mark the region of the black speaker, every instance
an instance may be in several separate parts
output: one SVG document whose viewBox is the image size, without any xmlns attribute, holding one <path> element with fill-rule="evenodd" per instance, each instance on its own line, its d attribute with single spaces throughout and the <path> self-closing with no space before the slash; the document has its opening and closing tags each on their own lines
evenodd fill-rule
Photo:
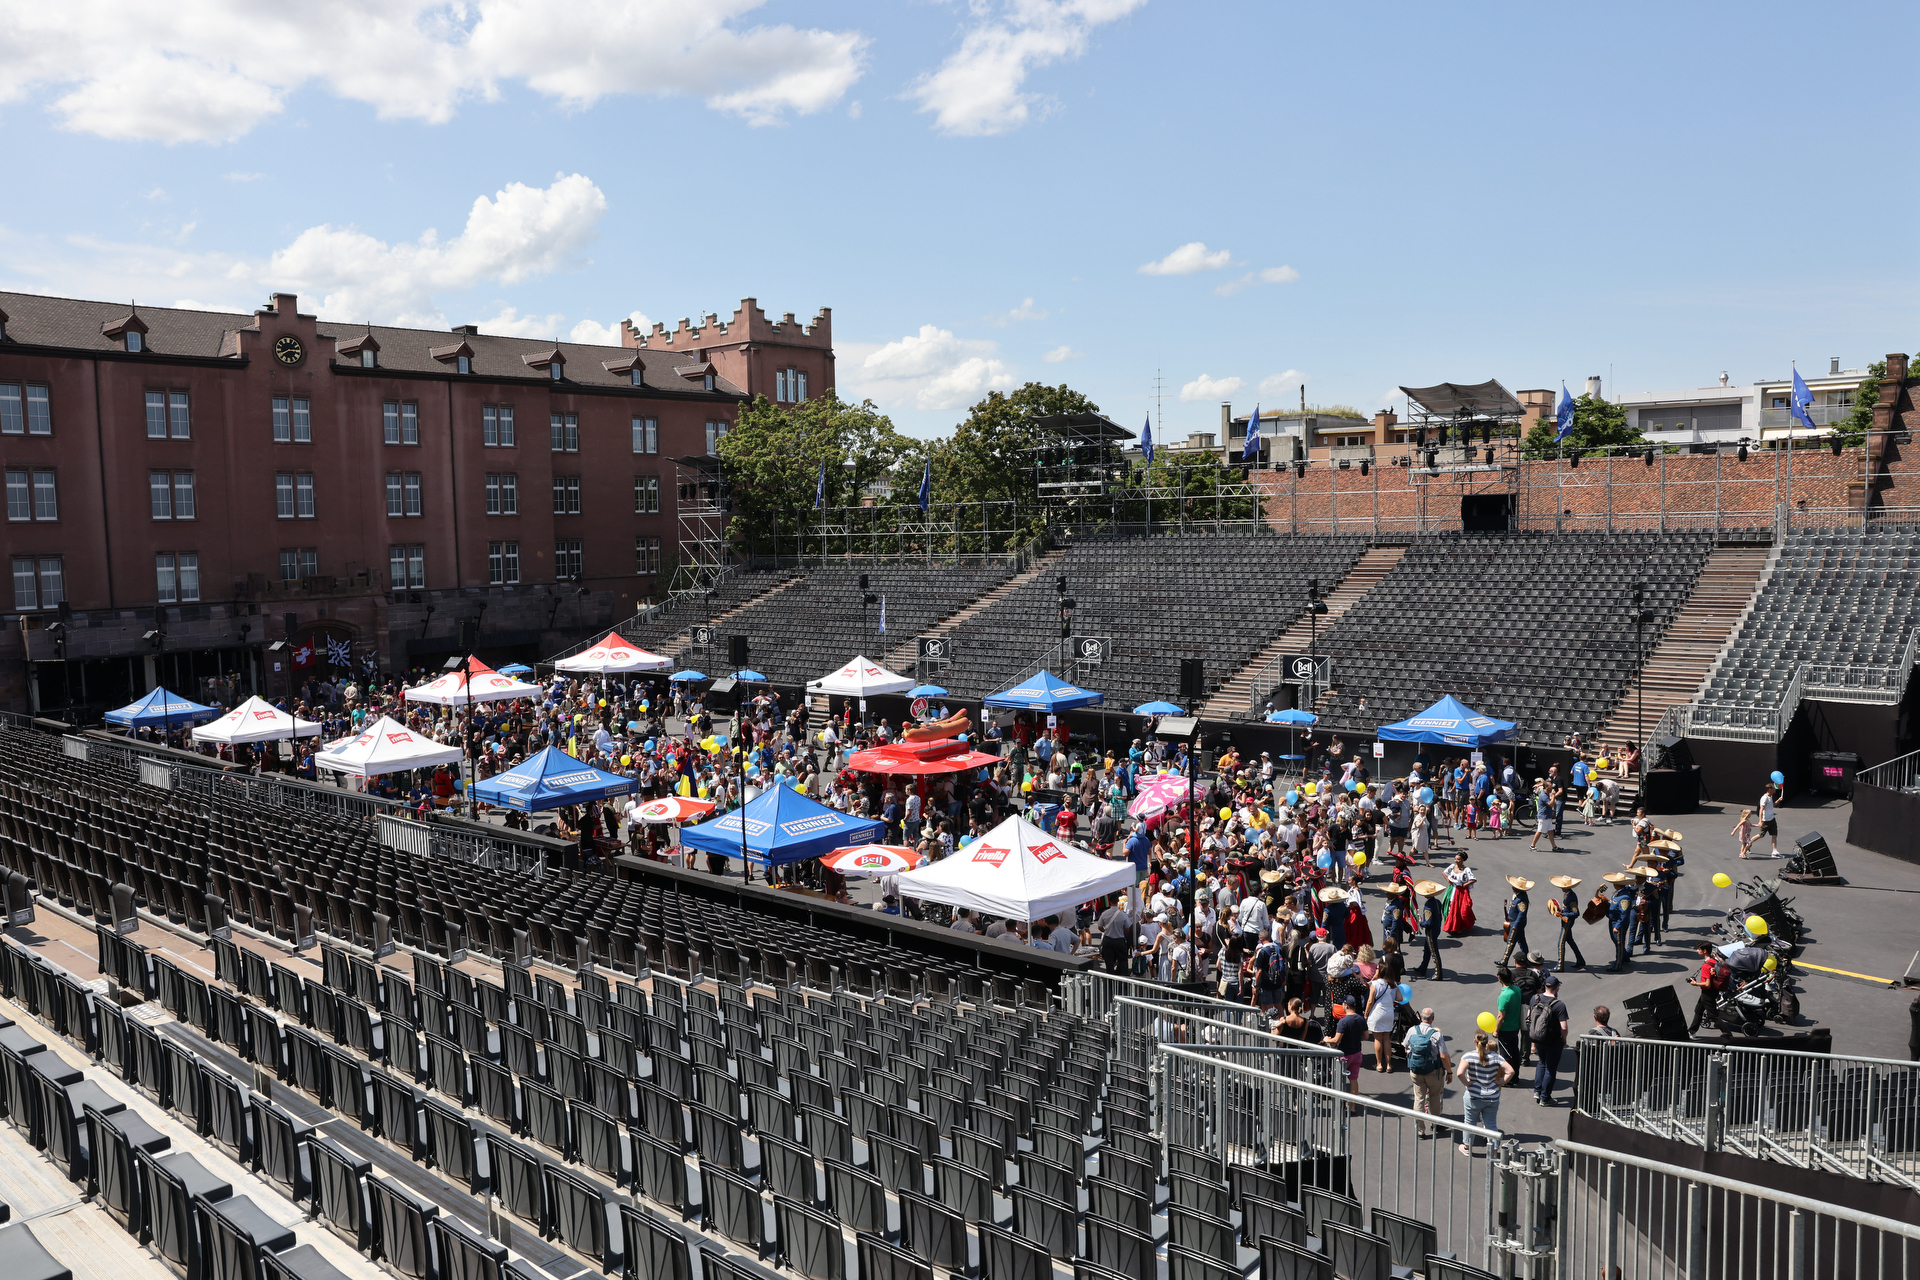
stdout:
<svg viewBox="0 0 1920 1280">
<path fill-rule="evenodd" d="M 1204 660 L 1196 658 L 1184 658 L 1179 660 L 1179 691 L 1181 698 L 1189 703 L 1189 710 L 1197 712 L 1198 708 L 1195 704 L 1204 697 Z"/>
<path fill-rule="evenodd" d="M 1679 999 L 1672 986 L 1662 986 L 1625 998 L 1622 1002 L 1622 1007 L 1630 1013 L 1639 1013 L 1652 1012 L 1665 1007 L 1680 1008 Z"/>
<path fill-rule="evenodd" d="M 298 618 L 297 613 L 287 611 L 284 615 L 284 622 L 286 637 L 291 639 L 298 627 Z"/>
<path fill-rule="evenodd" d="M 729 635 L 729 662 L 737 668 L 745 667 L 749 660 L 749 637 L 744 634 Z"/>
<path fill-rule="evenodd" d="M 478 647 L 478 639 L 481 621 L 476 617 L 461 619 L 459 626 L 460 649 L 464 654 L 472 654 Z"/>
<path fill-rule="evenodd" d="M 1801 874 L 1808 876 L 1830 877 L 1838 875 L 1837 865 L 1826 840 L 1818 831 L 1811 831 L 1795 840 L 1796 848 L 1802 863 Z"/>
</svg>

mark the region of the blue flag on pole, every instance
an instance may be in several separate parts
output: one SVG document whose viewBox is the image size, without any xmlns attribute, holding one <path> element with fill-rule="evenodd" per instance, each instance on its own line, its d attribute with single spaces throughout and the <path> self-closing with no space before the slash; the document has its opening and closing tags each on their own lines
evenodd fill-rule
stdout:
<svg viewBox="0 0 1920 1280">
<path fill-rule="evenodd" d="M 1811 393 L 1795 366 L 1792 373 L 1792 390 L 1790 404 L 1790 414 L 1793 419 L 1809 430 L 1816 429 L 1809 411 L 1813 402 Z"/>
<path fill-rule="evenodd" d="M 920 509 L 924 512 L 928 510 L 930 504 L 931 466 L 929 461 L 925 466 L 919 493 L 918 504 Z"/>
<path fill-rule="evenodd" d="M 886 632 L 886 598 L 883 594 L 881 598 L 878 628 L 878 633 L 883 634 Z"/>
<path fill-rule="evenodd" d="M 1575 402 L 1563 381 L 1562 395 L 1558 403 L 1556 413 L 1557 427 L 1555 435 L 1556 443 L 1564 439 L 1570 432 L 1574 424 L 1575 412 Z"/>
<path fill-rule="evenodd" d="M 1260 419 L 1258 405 L 1257 405 L 1249 421 L 1242 457 L 1243 462 L 1257 461 L 1260 447 L 1259 443 Z"/>
<path fill-rule="evenodd" d="M 1147 415 L 1140 440 L 1143 457 L 1146 463 L 1152 465 L 1154 453 L 1154 446 L 1151 415 Z"/>
<path fill-rule="evenodd" d="M 816 509 L 824 509 L 825 491 L 826 465 L 824 460 L 821 461 L 816 491 Z"/>
</svg>

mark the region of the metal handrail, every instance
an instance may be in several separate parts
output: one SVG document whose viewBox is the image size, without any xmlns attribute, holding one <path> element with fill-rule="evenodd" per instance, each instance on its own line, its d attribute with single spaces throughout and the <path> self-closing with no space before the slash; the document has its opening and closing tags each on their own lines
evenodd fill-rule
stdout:
<svg viewBox="0 0 1920 1280">
<path fill-rule="evenodd" d="M 1920 788 L 1920 749 L 1859 771 L 1854 776 L 1855 785 L 1866 785 L 1893 791 L 1906 791 Z"/>
</svg>

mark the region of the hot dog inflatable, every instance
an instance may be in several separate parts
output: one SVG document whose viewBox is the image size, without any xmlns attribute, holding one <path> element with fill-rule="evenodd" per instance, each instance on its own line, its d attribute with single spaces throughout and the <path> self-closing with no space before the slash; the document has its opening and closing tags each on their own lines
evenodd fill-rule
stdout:
<svg viewBox="0 0 1920 1280">
<path fill-rule="evenodd" d="M 963 710 L 947 719 L 929 722 L 906 729 L 901 735 L 904 742 L 927 742 L 953 738 L 962 733 L 969 732 L 969 716 L 967 711 Z"/>
</svg>

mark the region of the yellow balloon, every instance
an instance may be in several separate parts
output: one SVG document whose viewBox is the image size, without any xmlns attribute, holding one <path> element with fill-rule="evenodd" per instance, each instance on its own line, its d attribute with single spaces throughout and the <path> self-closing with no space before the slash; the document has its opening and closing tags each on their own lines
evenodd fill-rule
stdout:
<svg viewBox="0 0 1920 1280">
<path fill-rule="evenodd" d="M 1608 758 L 1603 756 L 1596 760 L 1595 767 L 1603 770 L 1610 767 L 1611 762 Z"/>
<path fill-rule="evenodd" d="M 622 755 L 621 762 L 623 766 L 627 765 L 631 765 L 632 761 L 631 755 Z"/>
<path fill-rule="evenodd" d="M 598 702 L 598 706 L 602 708 L 606 707 L 607 703 L 605 699 L 600 699 Z"/>
<path fill-rule="evenodd" d="M 1748 917 L 1745 923 L 1748 931 L 1755 936 L 1765 936 L 1768 932 L 1768 924 L 1764 918 L 1756 914 Z"/>
<path fill-rule="evenodd" d="M 1317 783 L 1309 782 L 1302 787 L 1303 792 L 1308 795 L 1315 795 L 1317 792 Z"/>
<path fill-rule="evenodd" d="M 1712 877 L 1712 882 L 1714 886 L 1722 889 L 1731 887 L 1732 883 L 1732 879 L 1726 872 L 1717 872 Z"/>
<path fill-rule="evenodd" d="M 1351 861 L 1353 865 L 1358 866 L 1364 865 L 1368 861 L 1368 856 L 1364 853 L 1358 853 L 1352 856 Z"/>
<path fill-rule="evenodd" d="M 1768 972 L 1772 972 L 1778 969 L 1778 960 L 1776 956 L 1769 955 L 1763 963 L 1763 969 Z"/>
<path fill-rule="evenodd" d="M 1220 811 L 1219 816 L 1222 821 L 1231 819 L 1232 812 L 1229 807 L 1223 807 Z"/>
<path fill-rule="evenodd" d="M 1496 1033 L 1498 1025 L 1498 1018 L 1494 1013 L 1482 1011 L 1476 1018 L 1476 1024 L 1482 1032 L 1491 1035 Z"/>
</svg>

